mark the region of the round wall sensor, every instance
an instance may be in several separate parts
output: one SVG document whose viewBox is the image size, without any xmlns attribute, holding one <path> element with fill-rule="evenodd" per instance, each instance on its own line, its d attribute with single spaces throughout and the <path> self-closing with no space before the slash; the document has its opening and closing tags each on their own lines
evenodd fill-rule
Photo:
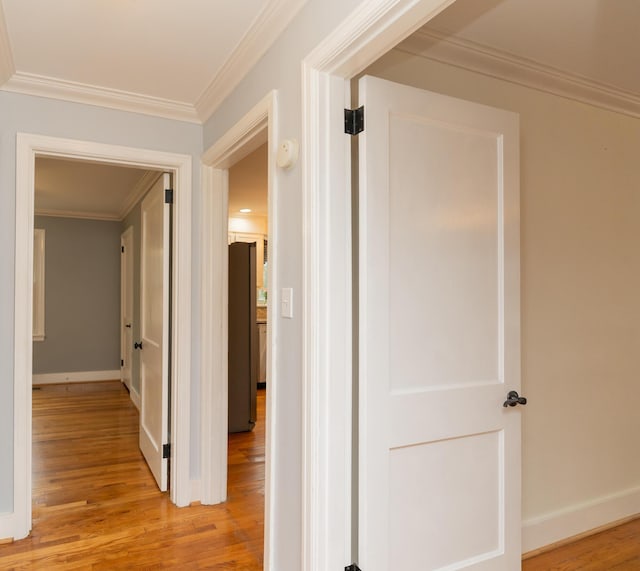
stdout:
<svg viewBox="0 0 640 571">
<path fill-rule="evenodd" d="M 278 149 L 276 160 L 277 166 L 284 169 L 289 169 L 296 163 L 298 156 L 298 142 L 294 139 L 288 139 L 281 142 Z"/>
</svg>

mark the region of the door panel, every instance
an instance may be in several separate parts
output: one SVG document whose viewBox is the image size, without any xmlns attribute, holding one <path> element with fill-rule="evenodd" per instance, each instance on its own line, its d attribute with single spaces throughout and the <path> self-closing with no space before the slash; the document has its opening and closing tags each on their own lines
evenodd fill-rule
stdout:
<svg viewBox="0 0 640 571">
<path fill-rule="evenodd" d="M 141 383 L 140 447 L 161 491 L 166 491 L 168 484 L 168 460 L 163 457 L 163 444 L 168 443 L 169 395 L 169 346 L 170 212 L 170 204 L 164 203 L 164 190 L 171 187 L 170 175 L 164 174 L 154 185 L 142 201 L 141 210 L 141 359 L 140 369 Z"/>
<path fill-rule="evenodd" d="M 497 507 L 500 500 L 500 476 L 498 467 L 503 452 L 500 432 L 489 433 L 431 442 L 411 447 L 392 448 L 390 455 L 390 558 L 398 568 L 439 569 L 457 561 L 470 559 L 480 553 L 497 553 L 501 546 L 501 519 Z M 443 542 L 435 548 L 425 543 L 425 539 L 439 537 Z"/>
<path fill-rule="evenodd" d="M 360 567 L 372 571 L 407 567 L 421 569 L 484 569 L 512 571 L 520 566 L 520 409 L 502 406 L 509 390 L 519 390 L 519 249 L 518 118 L 513 114 L 365 76 L 360 83 L 361 104 L 365 105 L 366 129 L 360 136 L 360 446 L 359 515 Z"/>
<path fill-rule="evenodd" d="M 483 382 L 498 379 L 499 324 L 497 286 L 499 272 L 497 210 L 501 191 L 497 184 L 497 137 L 451 125 L 424 122 L 394 114 L 390 118 L 390 164 L 394 167 L 390 174 L 389 213 L 389 242 L 390 334 L 390 359 L 392 389 L 401 390 L 433 386 Z M 414 303 L 423 300 L 438 300 L 438 303 Z M 455 161 L 443 161 L 441 157 L 455 157 Z M 405 146 L 417 152 L 405 152 Z M 419 354 L 420 360 L 410 358 Z"/>
</svg>

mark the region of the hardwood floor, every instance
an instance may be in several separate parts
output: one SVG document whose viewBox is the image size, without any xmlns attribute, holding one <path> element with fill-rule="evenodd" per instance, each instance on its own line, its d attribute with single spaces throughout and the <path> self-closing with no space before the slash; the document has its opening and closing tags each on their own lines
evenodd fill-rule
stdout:
<svg viewBox="0 0 640 571">
<path fill-rule="evenodd" d="M 522 571 L 635 571 L 640 570 L 640 519 L 636 519 L 627 523 L 585 538 L 523 561 Z"/>
<path fill-rule="evenodd" d="M 0 570 L 25 570 L 212 569 L 242 571 L 262 570 L 264 491 L 264 428 L 265 390 L 258 391 L 258 422 L 254 432 L 229 435 L 229 500 L 223 505 L 177 508 L 159 491 L 138 449 L 138 413 L 120 382 L 44 386 L 33 393 L 33 504 L 34 530 L 28 539 L 0 545 Z M 640 518 L 623 525 L 524 561 L 522 571 L 640 571 Z"/>
<path fill-rule="evenodd" d="M 78 570 L 96 569 L 210 569 L 255 571 L 262 570 L 264 494 L 264 428 L 265 390 L 258 391 L 258 424 L 253 432 L 230 435 L 229 452 L 229 499 L 219 506 L 194 505 L 186 508 L 176 508 L 165 494 L 159 492 L 138 448 L 138 414 L 121 382 L 110 382 L 44 386 L 33 392 L 33 530 L 29 538 L 0 546 L 0 570 L 53 569 Z"/>
</svg>

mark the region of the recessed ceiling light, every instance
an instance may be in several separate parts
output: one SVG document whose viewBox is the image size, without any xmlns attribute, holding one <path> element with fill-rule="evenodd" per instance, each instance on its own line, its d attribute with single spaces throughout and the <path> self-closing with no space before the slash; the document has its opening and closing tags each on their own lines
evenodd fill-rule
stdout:
<svg viewBox="0 0 640 571">
<path fill-rule="evenodd" d="M 243 208 L 239 210 L 239 212 L 244 213 L 250 213 L 253 211 L 249 208 Z"/>
</svg>

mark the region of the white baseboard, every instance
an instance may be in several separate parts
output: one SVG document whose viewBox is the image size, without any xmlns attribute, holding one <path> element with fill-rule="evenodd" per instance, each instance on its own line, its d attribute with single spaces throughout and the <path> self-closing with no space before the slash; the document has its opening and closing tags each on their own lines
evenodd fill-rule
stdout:
<svg viewBox="0 0 640 571">
<path fill-rule="evenodd" d="M 120 369 L 116 370 L 99 371 L 77 372 L 69 372 L 42 374 L 34 374 L 32 377 L 33 384 L 51 384 L 62 383 L 89 382 L 113 380 L 119 380 L 121 376 Z"/>
<path fill-rule="evenodd" d="M 524 521 L 522 531 L 523 554 L 600 527 L 612 522 L 633 516 L 640 513 L 640 487 L 602 497 L 542 516 Z"/>
<path fill-rule="evenodd" d="M 130 398 L 133 403 L 140 412 L 141 406 L 141 398 L 139 392 L 137 391 L 132 387 L 130 387 L 129 390 L 130 394 Z"/>
<path fill-rule="evenodd" d="M 7 539 L 11 539 L 15 537 L 14 520 L 14 513 L 4 513 L 0 515 L 0 540 Z"/>
<path fill-rule="evenodd" d="M 190 492 L 191 502 L 196 502 L 201 500 L 201 479 L 190 479 Z"/>
</svg>

